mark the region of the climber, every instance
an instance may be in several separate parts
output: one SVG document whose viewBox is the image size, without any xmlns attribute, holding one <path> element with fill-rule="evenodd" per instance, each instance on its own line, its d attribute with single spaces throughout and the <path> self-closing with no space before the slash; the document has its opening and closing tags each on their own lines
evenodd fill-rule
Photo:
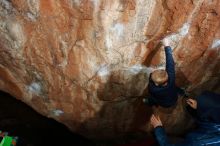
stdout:
<svg viewBox="0 0 220 146">
<path fill-rule="evenodd" d="M 154 133 L 158 142 L 160 146 L 201 146 L 205 145 L 216 146 L 220 146 L 220 117 L 218 111 L 220 111 L 220 94 L 213 93 L 213 92 L 206 91 L 204 92 L 194 99 L 191 98 L 187 99 L 187 103 L 191 109 L 197 111 L 193 113 L 196 113 L 195 118 L 196 118 L 197 128 L 193 130 L 193 131 L 186 135 L 185 140 L 179 143 L 173 144 L 169 143 L 168 139 L 166 135 L 159 116 L 152 115 L 151 118 L 151 124 L 154 128 Z"/>
<path fill-rule="evenodd" d="M 169 40 L 165 38 L 162 43 L 163 43 L 165 51 L 166 59 L 166 70 L 160 69 L 161 70 L 156 70 L 151 73 L 149 78 L 148 91 L 150 93 L 150 97 L 144 98 L 143 101 L 144 102 L 148 105 L 159 105 L 165 107 L 169 107 L 175 105 L 177 101 L 178 95 L 182 95 L 181 96 L 185 95 L 185 91 L 179 88 L 175 85 L 175 70 L 174 61 L 172 55 L 172 50 L 170 46 L 168 45 L 170 44 Z"/>
</svg>

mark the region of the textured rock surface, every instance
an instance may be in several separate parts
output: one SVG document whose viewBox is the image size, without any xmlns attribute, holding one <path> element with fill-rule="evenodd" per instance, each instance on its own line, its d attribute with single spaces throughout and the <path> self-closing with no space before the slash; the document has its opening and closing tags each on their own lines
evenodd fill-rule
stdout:
<svg viewBox="0 0 220 146">
<path fill-rule="evenodd" d="M 177 84 L 187 89 L 196 95 L 206 88 L 213 91 L 220 91 L 220 60 L 220 0 L 214 0 L 98 0 L 0 0 L 0 89 L 9 93 L 30 106 L 43 115 L 50 117 L 66 125 L 72 130 L 91 138 L 105 138 L 116 137 L 140 129 L 150 130 L 147 122 L 152 109 L 144 107 L 141 96 L 147 96 L 146 89 L 148 82 L 148 75 L 155 68 L 164 67 L 164 53 L 158 41 L 166 37 L 171 40 L 176 64 Z M 154 110 L 162 116 L 168 131 L 173 132 L 179 127 L 187 126 L 184 121 L 187 117 L 183 111 L 181 100 L 179 106 L 171 112 L 161 109 Z M 175 132 L 182 132 L 182 128 Z"/>
</svg>

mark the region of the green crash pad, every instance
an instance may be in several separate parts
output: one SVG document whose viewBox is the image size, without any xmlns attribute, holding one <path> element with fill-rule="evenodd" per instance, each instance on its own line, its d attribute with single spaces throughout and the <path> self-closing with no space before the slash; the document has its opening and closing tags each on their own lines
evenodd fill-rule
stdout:
<svg viewBox="0 0 220 146">
<path fill-rule="evenodd" d="M 4 136 L 0 144 L 0 146 L 13 146 L 12 142 L 13 140 L 13 138 L 8 136 Z"/>
</svg>

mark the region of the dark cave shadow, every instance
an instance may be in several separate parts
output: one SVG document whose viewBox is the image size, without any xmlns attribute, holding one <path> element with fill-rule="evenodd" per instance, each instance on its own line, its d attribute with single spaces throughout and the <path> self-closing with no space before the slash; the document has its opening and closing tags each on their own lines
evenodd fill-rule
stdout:
<svg viewBox="0 0 220 146">
<path fill-rule="evenodd" d="M 158 52 L 162 45 L 161 43 L 158 43 L 155 48 L 151 51 L 147 57 L 143 62 L 143 65 L 148 66 L 152 65 L 151 64 L 151 62 L 156 54 Z"/>
<path fill-rule="evenodd" d="M 118 103 L 112 102 L 106 102 L 99 112 L 92 118 L 88 119 L 80 126 L 79 130 L 84 133 L 89 133 L 86 124 L 93 123 L 99 121 L 96 119 L 105 118 L 109 116 L 111 118 L 115 118 L 115 122 L 113 122 L 112 127 L 108 126 L 112 124 L 107 123 L 96 130 L 91 131 L 91 134 L 98 133 L 98 134 L 102 133 L 104 140 L 93 138 L 95 139 L 90 140 L 78 134 L 71 132 L 67 127 L 60 123 L 52 119 L 49 119 L 39 114 L 30 107 L 20 101 L 19 101 L 7 93 L 0 91 L 0 130 L 8 132 L 10 136 L 18 136 L 21 142 L 20 146 L 37 146 L 60 145 L 67 145 L 100 146 L 110 146 L 146 139 L 146 137 L 149 137 L 149 133 L 145 133 L 140 127 L 145 125 L 145 123 L 149 118 L 152 109 L 143 104 L 142 97 L 134 97 L 127 99 L 132 101 L 133 105 L 125 104 L 126 100 Z M 135 111 L 137 112 L 133 118 L 136 120 L 129 126 L 133 128 L 128 128 L 127 132 L 122 132 L 124 129 L 116 130 L 121 126 L 123 129 L 123 125 L 121 125 L 117 122 L 117 118 L 122 117 L 121 119 L 126 127 L 126 122 L 129 120 L 127 115 L 123 118 L 123 114 L 120 109 L 126 110 L 130 106 L 136 106 Z M 115 112 L 110 114 L 111 112 L 110 108 Z M 99 125 L 104 123 L 96 123 Z M 114 135 L 114 137 L 108 136 L 110 135 Z M 114 134 L 110 133 L 114 131 Z M 116 117 L 113 115 L 115 113 Z M 106 137 L 105 132 L 107 135 Z"/>
<path fill-rule="evenodd" d="M 176 85 L 181 88 L 183 88 L 187 90 L 190 84 L 190 82 L 185 75 L 181 70 L 181 68 L 177 67 L 175 68 L 176 72 Z"/>
<path fill-rule="evenodd" d="M 80 131 L 80 133 L 85 133 L 89 137 L 95 140 L 95 142 L 104 146 L 109 145 L 113 146 L 125 143 L 135 142 L 133 141 L 142 140 L 151 137 L 151 133 L 147 133 L 144 131 L 146 124 L 149 120 L 152 113 L 152 107 L 148 106 L 143 103 L 143 98 L 147 96 L 147 87 L 144 91 L 143 95 L 139 96 L 128 96 L 131 95 L 138 95 L 135 90 L 128 93 L 125 92 L 129 89 L 125 88 L 126 84 L 118 83 L 118 77 L 114 75 L 110 75 L 107 81 L 97 91 L 97 95 L 99 99 L 103 102 L 103 105 L 99 111 L 91 118 L 87 119 L 79 126 L 77 131 Z"/>
<path fill-rule="evenodd" d="M 152 113 L 152 107 L 147 105 L 143 103 L 143 98 L 145 98 L 150 95 L 148 93 L 148 88 L 146 87 L 143 92 L 142 95 L 138 96 L 136 95 L 139 95 L 140 89 L 134 85 L 138 82 L 136 79 L 140 79 L 143 74 L 143 73 L 134 74 L 133 76 L 133 80 L 130 80 L 130 82 L 124 83 L 120 83 L 119 80 L 120 76 L 118 76 L 113 73 L 113 74 L 110 75 L 108 79 L 97 91 L 97 96 L 99 99 L 100 100 L 106 103 L 122 103 L 128 101 L 132 101 L 129 104 L 135 108 L 139 108 L 139 111 L 136 113 L 142 113 L 143 116 L 145 116 L 145 118 L 143 118 L 143 123 L 146 123 L 146 121 L 148 118 L 149 120 Z M 125 88 L 129 85 L 132 85 L 132 88 Z M 103 107 L 103 109 L 99 112 L 105 111 L 105 107 Z M 144 76 L 144 78 L 149 78 L 148 76 Z"/>
<path fill-rule="evenodd" d="M 0 126 L 0 130 L 8 132 L 10 136 L 19 136 L 19 141 L 21 146 L 41 146 L 58 145 L 62 146 L 67 145 L 74 145 L 72 146 L 80 145 L 91 146 L 95 145 L 93 142 L 78 134 L 71 132 L 67 127 L 60 123 L 52 119 L 47 118 L 39 114 L 27 105 L 16 99 L 10 95 L 4 92 L 0 91 Z"/>
<path fill-rule="evenodd" d="M 79 128 L 77 129 L 82 133 L 86 133 L 87 136 L 94 140 L 97 145 L 104 146 L 115 146 L 125 144 L 134 143 L 139 141 L 143 141 L 147 139 L 152 139 L 152 133 L 148 133 L 142 129 L 146 126 L 147 120 L 148 122 L 152 113 L 152 108 L 147 106 L 142 102 L 142 98 L 138 97 L 137 98 L 133 97 L 133 98 L 125 100 L 118 101 L 114 101 L 110 102 L 110 101 L 105 102 L 101 109 L 91 118 L 90 118 L 83 122 Z M 134 109 L 134 113 L 129 113 L 129 108 L 130 108 Z M 89 130 L 91 125 L 95 126 L 93 130 Z M 133 117 L 128 115 L 134 115 L 132 114 L 136 115 Z M 98 135 L 94 135 L 94 133 L 96 134 Z"/>
</svg>

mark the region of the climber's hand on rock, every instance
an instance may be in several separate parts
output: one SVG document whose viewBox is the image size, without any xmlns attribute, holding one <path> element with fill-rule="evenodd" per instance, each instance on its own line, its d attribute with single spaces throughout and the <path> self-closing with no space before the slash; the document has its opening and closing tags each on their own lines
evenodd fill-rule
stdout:
<svg viewBox="0 0 220 146">
<path fill-rule="evenodd" d="M 170 46 L 170 40 L 168 38 L 164 38 L 162 41 L 163 45 L 166 46 Z"/>
<path fill-rule="evenodd" d="M 190 98 L 186 100 L 187 104 L 189 104 L 193 109 L 197 109 L 197 101 L 194 99 Z"/>
<path fill-rule="evenodd" d="M 155 128 L 159 126 L 162 126 L 162 123 L 159 116 L 155 116 L 153 113 L 150 119 L 151 125 Z"/>
</svg>

